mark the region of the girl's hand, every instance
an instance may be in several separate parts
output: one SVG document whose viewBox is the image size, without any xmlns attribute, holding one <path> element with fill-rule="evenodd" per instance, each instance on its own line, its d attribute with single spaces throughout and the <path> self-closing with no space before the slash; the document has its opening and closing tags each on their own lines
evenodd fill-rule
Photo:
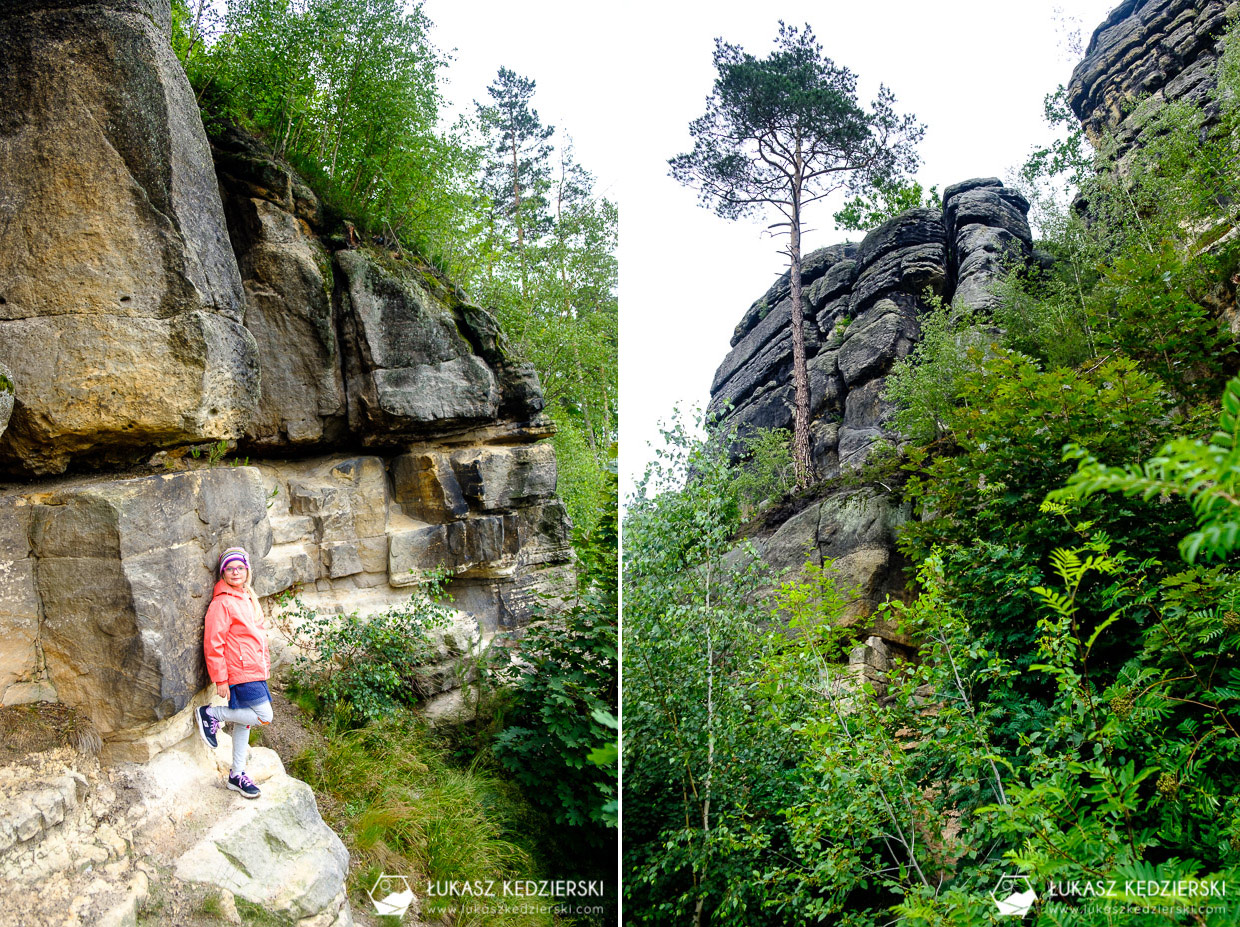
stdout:
<svg viewBox="0 0 1240 927">
<path fill-rule="evenodd" d="M 218 696 L 226 700 L 229 696 L 229 686 L 225 683 L 217 683 L 216 691 Z"/>
</svg>

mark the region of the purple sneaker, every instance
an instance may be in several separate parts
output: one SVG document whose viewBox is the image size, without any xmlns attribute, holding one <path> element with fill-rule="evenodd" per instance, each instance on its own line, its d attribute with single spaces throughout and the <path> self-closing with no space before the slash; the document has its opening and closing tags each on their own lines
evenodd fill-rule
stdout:
<svg viewBox="0 0 1240 927">
<path fill-rule="evenodd" d="M 259 797 L 260 791 L 251 778 L 244 771 L 239 774 L 235 775 L 230 774 L 228 778 L 228 788 L 239 792 L 246 798 L 253 799 Z"/>
<path fill-rule="evenodd" d="M 217 734 L 222 724 L 209 714 L 206 707 L 200 707 L 196 712 L 196 726 L 201 737 L 208 746 L 213 749 L 217 746 Z"/>
</svg>

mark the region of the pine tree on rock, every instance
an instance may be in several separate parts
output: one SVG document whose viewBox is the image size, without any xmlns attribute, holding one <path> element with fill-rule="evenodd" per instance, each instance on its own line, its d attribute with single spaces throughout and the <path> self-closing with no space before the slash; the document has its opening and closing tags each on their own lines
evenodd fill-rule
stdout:
<svg viewBox="0 0 1240 927">
<path fill-rule="evenodd" d="M 802 214 L 805 206 L 842 189 L 855 192 L 905 176 L 919 164 L 914 148 L 924 130 L 914 117 L 895 113 L 893 94 L 883 86 L 868 110 L 857 101 L 855 74 L 825 56 L 810 27 L 789 27 L 781 21 L 774 51 L 762 60 L 719 38 L 712 58 L 718 72 L 705 114 L 689 124 L 694 148 L 669 160 L 673 178 L 700 191 L 700 201 L 724 218 L 735 219 L 773 209 L 784 218 L 770 228 L 787 228 L 791 287 L 791 320 L 795 401 L 794 458 L 798 486 L 807 486 L 813 476 L 809 442 L 809 390 L 803 326 L 801 271 Z"/>
</svg>

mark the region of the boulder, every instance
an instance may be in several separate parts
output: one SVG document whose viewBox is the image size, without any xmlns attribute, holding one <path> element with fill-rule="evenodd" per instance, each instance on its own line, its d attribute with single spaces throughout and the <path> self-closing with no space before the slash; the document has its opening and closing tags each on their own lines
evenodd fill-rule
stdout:
<svg viewBox="0 0 1240 927">
<path fill-rule="evenodd" d="M 216 180 L 196 101 L 169 44 L 169 6 L 159 0 L 62 0 L 56 4 L 8 3 L 0 14 L 0 205 L 0 358 L 21 386 L 8 429 L 0 440 L 0 462 L 12 471 L 58 473 L 76 458 L 98 450 L 112 456 L 133 457 L 152 446 L 239 437 L 253 412 L 258 386 L 254 341 L 241 325 L 243 304 L 240 276 L 228 240 Z"/>
<path fill-rule="evenodd" d="M 336 272 L 340 275 L 342 343 L 350 429 L 367 444 L 389 443 L 400 438 L 427 434 L 430 430 L 489 421 L 499 416 L 501 387 L 493 371 L 463 336 L 451 308 L 434 296 L 412 270 L 398 273 L 367 252 L 346 250 L 335 253 Z"/>
<path fill-rule="evenodd" d="M 342 926 L 353 923 L 344 892 L 350 857 L 342 841 L 320 817 L 311 787 L 278 771 L 261 784 L 262 794 L 258 800 L 234 803 L 229 810 L 213 822 L 203 837 L 176 859 L 174 873 L 178 880 L 214 885 L 263 908 L 277 921 L 294 924 L 313 917 L 315 924 Z"/>
<path fill-rule="evenodd" d="M 256 560 L 265 556 L 272 542 L 260 475 L 256 469 L 243 467 L 202 470 L 125 480 L 106 480 L 68 486 L 34 498 L 29 517 L 29 538 L 41 611 L 40 641 L 48 678 L 61 701 L 89 716 L 106 741 L 112 733 L 168 719 L 186 707 L 192 697 L 208 683 L 202 652 L 203 618 L 211 596 L 219 554 L 230 545 L 244 545 Z"/>
</svg>

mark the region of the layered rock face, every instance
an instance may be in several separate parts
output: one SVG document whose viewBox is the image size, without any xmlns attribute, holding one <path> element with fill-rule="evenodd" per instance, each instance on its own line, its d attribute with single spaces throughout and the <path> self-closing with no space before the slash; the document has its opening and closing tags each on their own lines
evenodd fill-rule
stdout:
<svg viewBox="0 0 1240 927">
<path fill-rule="evenodd" d="M 865 461 L 878 438 L 896 439 L 886 427 L 892 410 L 881 397 L 886 374 L 916 343 L 926 292 L 985 311 L 995 306 L 992 285 L 1011 263 L 1032 257 L 1026 200 L 994 179 L 965 181 L 945 190 L 943 211 L 913 210 L 872 231 L 861 244 L 832 245 L 807 257 L 806 340 L 811 382 L 812 446 L 819 476 L 832 477 Z M 1219 0 L 1123 0 L 1098 27 L 1068 86 L 1068 100 L 1092 141 L 1113 137 L 1119 158 L 1141 146 L 1151 117 L 1169 102 L 1183 101 L 1203 107 L 1207 127 L 1216 116 L 1213 71 L 1231 5 Z M 750 538 L 765 561 L 780 570 L 833 559 L 842 580 L 856 595 L 847 617 L 863 636 L 869 632 L 898 645 L 903 642 L 894 628 L 865 623 L 865 618 L 883 597 L 904 592 L 903 564 L 895 548 L 895 532 L 910 513 L 885 493 L 862 489 L 839 492 L 769 513 Z M 754 427 L 792 429 L 792 393 L 787 274 L 744 314 L 733 339 L 733 349 L 715 375 L 710 409 L 742 433 Z"/>
<path fill-rule="evenodd" d="M 819 478 L 830 478 L 863 465 L 880 442 L 899 443 L 890 423 L 894 407 L 882 396 L 892 365 L 911 351 L 920 336 L 920 318 L 936 297 L 984 311 L 994 308 L 993 284 L 1013 266 L 1023 265 L 1033 253 L 1025 199 L 993 177 L 962 182 L 945 189 L 943 209 L 915 209 L 899 215 L 868 234 L 862 242 L 834 245 L 811 253 L 805 260 L 804 320 L 811 396 L 811 450 Z M 866 624 L 877 603 L 904 592 L 906 567 L 895 546 L 896 528 L 911 516 L 908 507 L 882 492 L 856 489 L 813 500 L 796 510 L 769 513 L 751 539 L 765 562 L 779 571 L 830 561 L 853 599 L 844 618 L 864 633 L 875 633 L 898 644 L 906 643 L 894 626 Z M 792 429 L 793 401 L 789 282 L 787 272 L 745 314 L 734 333 L 733 349 L 716 372 L 709 411 L 743 437 L 754 428 Z"/>
<path fill-rule="evenodd" d="M 1095 144 L 1106 134 L 1113 134 L 1121 154 L 1139 143 L 1150 116 L 1168 102 L 1184 101 L 1205 107 L 1207 121 L 1212 120 L 1214 104 L 1209 95 L 1215 84 L 1211 69 L 1221 53 L 1221 36 L 1226 26 L 1229 5 L 1221 0 L 1126 0 L 1118 5 L 1094 32 L 1084 58 L 1074 71 L 1067 89 L 1070 104 Z"/>
<path fill-rule="evenodd" d="M 13 479 L 0 489 L 0 705 L 57 699 L 87 715 L 104 739 L 105 760 L 145 760 L 190 732 L 188 710 L 208 683 L 201 655 L 202 624 L 220 551 L 237 543 L 250 549 L 260 596 L 297 589 L 312 608 L 365 613 L 399 605 L 430 572 L 447 573 L 460 618 L 454 639 L 476 638 L 527 622 L 533 595 L 565 591 L 573 582 L 567 516 L 556 494 L 556 466 L 536 373 L 511 358 L 495 319 L 420 258 L 359 242 L 351 229 L 332 236 L 316 196 L 296 174 L 249 135 L 229 129 L 208 145 L 192 93 L 168 45 L 168 0 L 8 4 L 0 15 L 4 81 L 0 97 L 0 469 Z M 251 465 L 208 467 L 206 458 L 232 447 Z M 97 471 L 126 465 L 124 477 Z"/>
<path fill-rule="evenodd" d="M 90 738 L 101 738 L 104 770 L 85 776 L 59 766 L 52 786 L 12 795 L 17 816 L 0 814 L 0 877 L 8 897 L 67 911 L 71 923 L 129 923 L 149 877 L 219 885 L 302 927 L 351 924 L 344 888 L 348 853 L 319 817 L 310 788 L 286 776 L 269 750 L 250 756 L 264 796 L 238 813 L 222 787 L 201 795 L 221 770 L 192 733 L 191 711 L 212 697 L 202 655 L 203 621 L 223 549 L 246 546 L 269 617 L 279 610 L 275 594 L 296 591 L 313 610 L 368 614 L 400 605 L 429 573 L 447 577 L 456 615 L 417 688 L 424 695 L 460 685 L 454 661 L 478 639 L 528 622 L 535 595 L 568 593 L 575 582 L 566 511 L 556 495 L 556 465 L 537 375 L 510 357 L 496 320 L 418 257 L 361 242 L 347 223 L 337 234 L 310 188 L 252 137 L 229 129 L 209 145 L 192 92 L 169 46 L 169 0 L 16 0 L 0 7 L 0 426 L 0 636 L 0 707 L 54 701 L 73 708 Z M 109 808 L 113 771 L 141 791 L 143 810 Z M 111 874 L 81 894 L 79 875 L 97 862 Z M 195 808 L 225 818 L 205 834 Z M 282 620 L 270 632 L 278 673 Z"/>
<path fill-rule="evenodd" d="M 860 244 L 834 245 L 811 253 L 804 261 L 804 326 L 811 395 L 811 448 L 819 477 L 830 477 L 862 464 L 879 439 L 894 440 L 887 428 L 892 409 L 882 398 L 885 378 L 895 361 L 909 353 L 920 334 L 919 319 L 935 296 L 986 310 L 992 306 L 991 284 L 1011 263 L 1022 264 L 1031 254 L 1031 233 L 1025 217 L 1029 206 L 1021 195 L 992 178 L 966 181 L 946 188 L 943 209 L 915 209 L 899 215 L 868 234 Z M 792 428 L 793 401 L 789 282 L 787 272 L 745 313 L 732 339 L 733 349 L 715 373 L 709 410 L 728 426 L 735 425 L 741 436 L 753 428 Z"/>
</svg>

